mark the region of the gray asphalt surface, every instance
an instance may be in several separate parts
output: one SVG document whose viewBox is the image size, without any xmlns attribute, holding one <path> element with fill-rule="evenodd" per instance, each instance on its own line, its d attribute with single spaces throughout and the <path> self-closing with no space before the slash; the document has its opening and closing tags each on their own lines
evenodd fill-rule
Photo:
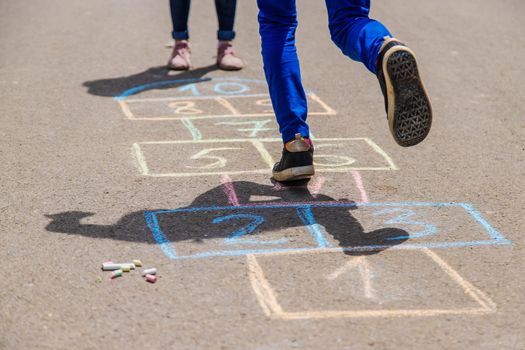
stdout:
<svg viewBox="0 0 525 350">
<path fill-rule="evenodd" d="M 166 1 L 127 0 L 85 1 L 33 0 L 0 2 L 0 218 L 2 275 L 0 279 L 0 349 L 525 349 L 524 237 L 525 179 L 525 76 L 521 61 L 525 56 L 525 3 L 520 0 L 407 0 L 373 1 L 372 16 L 381 20 L 417 53 L 422 74 L 433 104 L 435 123 L 428 139 L 416 148 L 402 149 L 390 137 L 377 80 L 359 64 L 348 61 L 330 41 L 323 1 L 299 0 L 300 28 L 297 35 L 304 83 L 313 95 L 310 122 L 316 139 L 320 173 L 304 187 L 288 188 L 271 184 L 267 161 L 279 157 L 278 131 L 266 103 L 254 1 L 238 1 L 236 48 L 249 67 L 233 74 L 214 68 L 216 20 L 212 2 L 194 1 L 190 20 L 194 70 L 183 73 L 167 72 L 163 67 L 169 55 L 170 25 Z M 140 269 L 113 281 L 100 268 L 102 261 L 127 261 L 140 258 L 146 267 L 157 267 L 159 282 L 149 285 L 140 276 Z M 151 84 L 120 103 L 114 97 L 143 84 Z M 250 222 L 256 226 L 249 238 L 231 236 Z M 148 213 L 181 208 L 186 211 L 157 213 L 158 231 Z M 243 122 L 264 121 L 254 135 Z M 296 202 L 315 201 L 311 216 Z M 203 79 L 196 81 L 161 83 L 168 80 Z M 229 207 L 199 211 L 190 208 Z M 202 114 L 222 117 L 194 119 Z"/>
</svg>

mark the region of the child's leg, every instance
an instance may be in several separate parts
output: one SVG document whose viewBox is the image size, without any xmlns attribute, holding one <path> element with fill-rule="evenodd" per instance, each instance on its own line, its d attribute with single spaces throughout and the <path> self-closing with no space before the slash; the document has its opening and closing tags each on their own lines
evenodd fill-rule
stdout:
<svg viewBox="0 0 525 350">
<path fill-rule="evenodd" d="M 230 41 L 235 38 L 234 25 L 235 16 L 236 12 L 236 0 L 215 0 L 215 5 L 217 13 L 219 28 L 217 35 L 219 41 Z"/>
<path fill-rule="evenodd" d="M 173 39 L 178 40 L 185 40 L 189 39 L 188 26 L 187 27 L 190 7 L 190 0 L 170 0 L 170 4 L 171 16 L 173 28 L 172 35 Z"/>
<path fill-rule="evenodd" d="M 371 72 L 376 73 L 376 64 L 380 49 L 385 37 L 390 37 L 391 35 L 387 28 L 379 22 L 371 19 L 368 17 L 370 9 L 370 0 L 326 0 L 329 19 L 329 27 L 332 39 L 345 55 L 352 59 L 363 63 Z"/>
<path fill-rule="evenodd" d="M 236 9 L 236 0 L 215 0 L 215 4 L 216 8 L 219 25 L 219 29 L 217 35 L 219 42 L 217 56 L 217 63 L 219 67 L 224 70 L 237 70 L 242 69 L 245 65 L 242 59 L 236 56 L 236 54 L 233 48 L 232 41 L 235 37 L 234 24 Z"/>
<path fill-rule="evenodd" d="M 260 33 L 262 42 L 262 53 L 265 73 L 274 110 L 284 142 L 293 140 L 298 133 L 305 137 L 309 137 L 309 129 L 306 123 L 307 113 L 307 107 L 306 96 L 301 81 L 300 69 L 295 44 L 295 33 L 297 26 L 295 0 L 258 0 Z"/>
<path fill-rule="evenodd" d="M 352 59 L 363 63 L 372 72 L 377 75 L 385 100 L 385 106 L 390 130 L 396 142 L 402 146 L 413 146 L 425 139 L 429 132 L 432 122 L 432 111 L 430 101 L 421 81 L 414 53 L 402 43 L 392 38 L 387 28 L 380 23 L 369 18 L 370 0 L 326 0 L 329 17 L 329 26 L 331 34 L 333 40 L 343 53 Z"/>
<path fill-rule="evenodd" d="M 172 36 L 175 41 L 175 44 L 167 64 L 168 68 L 176 70 L 188 70 L 191 66 L 191 51 L 189 43 L 188 20 L 191 0 L 170 0 L 170 6 L 172 23 L 173 27 Z"/>
</svg>

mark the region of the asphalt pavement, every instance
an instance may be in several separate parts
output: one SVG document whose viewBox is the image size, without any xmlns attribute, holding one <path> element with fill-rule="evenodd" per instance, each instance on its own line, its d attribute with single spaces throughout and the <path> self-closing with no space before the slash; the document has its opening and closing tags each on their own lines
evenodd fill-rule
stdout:
<svg viewBox="0 0 525 350">
<path fill-rule="evenodd" d="M 311 181 L 289 185 L 272 182 L 270 168 L 280 155 L 281 143 L 264 82 L 255 1 L 238 1 L 235 48 L 248 65 L 241 72 L 221 72 L 215 65 L 217 23 L 213 1 L 193 1 L 190 24 L 194 68 L 187 72 L 170 72 L 165 67 L 171 48 L 168 2 L 148 0 L 60 0 L 4 1 L 0 1 L 0 265 L 0 349 L 505 349 L 525 349 L 524 217 L 525 201 L 525 75 L 521 62 L 525 55 L 525 3 L 520 0 L 405 0 L 373 1 L 372 16 L 383 22 L 415 51 L 434 110 L 434 125 L 427 140 L 413 148 L 400 148 L 390 135 L 378 81 L 360 64 L 346 59 L 330 40 L 324 0 L 300 0 L 297 42 L 310 110 L 309 119 L 316 148 L 317 173 Z M 144 265 L 113 279 L 100 267 L 104 261 L 127 262 L 139 258 Z M 149 283 L 140 275 L 143 268 L 157 267 L 157 283 Z"/>
</svg>

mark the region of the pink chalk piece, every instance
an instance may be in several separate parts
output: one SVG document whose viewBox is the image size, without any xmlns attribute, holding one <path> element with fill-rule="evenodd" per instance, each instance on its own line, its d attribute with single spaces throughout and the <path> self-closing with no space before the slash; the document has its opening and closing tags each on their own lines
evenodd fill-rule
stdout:
<svg viewBox="0 0 525 350">
<path fill-rule="evenodd" d="M 157 280 L 157 276 L 148 274 L 145 276 L 146 280 L 147 281 L 151 283 L 155 283 Z"/>
<path fill-rule="evenodd" d="M 228 199 L 229 204 L 233 206 L 239 206 L 239 203 L 237 195 L 231 178 L 227 175 L 223 175 L 221 178 L 221 182 L 223 185 L 223 190 L 226 195 Z"/>
</svg>

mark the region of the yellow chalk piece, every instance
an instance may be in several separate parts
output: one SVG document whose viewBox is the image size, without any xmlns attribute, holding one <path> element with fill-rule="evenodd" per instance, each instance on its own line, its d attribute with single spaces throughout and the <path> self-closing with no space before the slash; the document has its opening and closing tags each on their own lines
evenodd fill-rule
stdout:
<svg viewBox="0 0 525 350">
<path fill-rule="evenodd" d="M 137 260 L 133 260 L 133 264 L 137 267 L 141 267 L 142 265 L 142 264 L 141 260 L 135 259 Z"/>
<path fill-rule="evenodd" d="M 130 272 L 131 268 L 129 265 L 123 265 L 121 268 L 122 271 L 125 272 Z"/>
</svg>

